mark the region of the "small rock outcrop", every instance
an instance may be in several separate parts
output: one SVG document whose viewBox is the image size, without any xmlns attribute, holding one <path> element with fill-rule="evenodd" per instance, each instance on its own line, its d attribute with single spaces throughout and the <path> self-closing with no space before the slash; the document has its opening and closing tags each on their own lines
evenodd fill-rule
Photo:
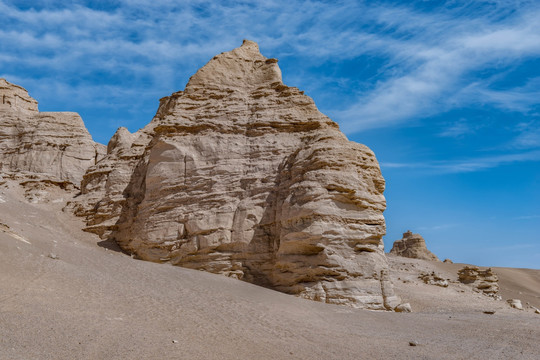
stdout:
<svg viewBox="0 0 540 360">
<path fill-rule="evenodd" d="M 491 268 L 485 270 L 481 270 L 475 266 L 466 266 L 458 271 L 458 280 L 462 283 L 471 285 L 474 289 L 487 295 L 493 297 L 499 298 L 498 294 L 499 290 L 498 279 L 497 275 L 493 272 Z"/>
<path fill-rule="evenodd" d="M 424 272 L 419 275 L 419 279 L 423 281 L 425 284 L 438 286 L 443 287 L 448 287 L 449 284 L 448 279 L 444 279 L 439 275 L 434 272 L 428 273 Z"/>
<path fill-rule="evenodd" d="M 4 177 L 13 177 L 29 183 L 43 181 L 66 187 L 71 185 L 78 188 L 83 177 L 88 167 L 96 163 L 104 153 L 104 146 L 96 143 L 92 139 L 79 115 L 71 112 L 38 112 L 38 102 L 29 95 L 25 89 L 9 82 L 4 79 L 0 79 L 0 169 Z"/>
<path fill-rule="evenodd" d="M 517 299 L 508 299 L 507 302 L 510 306 L 510 307 L 514 308 L 518 310 L 523 310 L 523 306 L 521 300 Z"/>
<path fill-rule="evenodd" d="M 414 234 L 410 231 L 408 231 L 403 234 L 403 238 L 394 242 L 393 246 L 390 252 L 392 254 L 404 257 L 427 260 L 434 261 L 440 261 L 437 257 L 427 249 L 425 241 L 422 236 L 418 234 Z"/>
<path fill-rule="evenodd" d="M 296 88 L 283 84 L 277 60 L 264 57 L 255 42 L 245 41 L 241 47 L 218 55 L 191 77 L 185 89 L 162 99 L 155 117 L 146 127 L 133 134 L 120 128 L 109 144 L 105 158 L 89 168 L 82 181 L 81 196 L 70 204 L 76 213 L 87 218 L 87 229 L 106 239 L 113 239 L 126 251 L 141 259 L 172 264 L 226 275 L 318 301 L 372 309 L 394 309 L 399 303 L 388 276 L 388 266 L 383 247 L 385 198 L 383 194 L 385 183 L 373 152 L 365 146 L 349 141 L 332 120 L 319 112 L 312 99 Z"/>
</svg>

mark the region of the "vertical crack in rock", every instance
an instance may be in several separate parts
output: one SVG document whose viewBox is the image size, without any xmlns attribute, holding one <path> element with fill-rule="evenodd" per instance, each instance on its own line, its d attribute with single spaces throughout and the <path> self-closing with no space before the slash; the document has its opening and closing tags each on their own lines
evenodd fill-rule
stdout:
<svg viewBox="0 0 540 360">
<path fill-rule="evenodd" d="M 296 88 L 284 85 L 276 59 L 268 59 L 261 55 L 256 43 L 246 40 L 241 47 L 216 56 L 191 77 L 185 89 L 162 99 L 155 117 L 147 126 L 132 135 L 121 127 L 111 140 L 104 158 L 88 169 L 82 181 L 82 194 L 72 205 L 77 214 L 87 218 L 87 230 L 115 240 L 123 249 L 141 259 L 159 262 L 167 261 L 180 266 L 222 274 L 314 300 L 372 309 L 392 309 L 398 303 L 387 275 L 388 264 L 384 255 L 382 237 L 386 232 L 383 214 L 386 204 L 383 193 L 385 184 L 373 152 L 365 146 L 349 141 L 334 122 L 318 111 L 312 99 Z"/>
</svg>

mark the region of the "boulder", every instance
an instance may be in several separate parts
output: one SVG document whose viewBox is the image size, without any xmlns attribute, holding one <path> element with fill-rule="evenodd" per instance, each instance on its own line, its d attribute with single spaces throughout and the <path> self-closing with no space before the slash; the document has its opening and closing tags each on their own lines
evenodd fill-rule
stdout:
<svg viewBox="0 0 540 360">
<path fill-rule="evenodd" d="M 408 313 L 412 312 L 412 309 L 410 303 L 403 303 L 396 306 L 394 310 L 397 312 L 404 312 Z"/>
<path fill-rule="evenodd" d="M 507 302 L 510 306 L 510 307 L 514 308 L 518 310 L 523 310 L 523 306 L 522 305 L 521 300 L 517 299 L 508 299 Z"/>
</svg>

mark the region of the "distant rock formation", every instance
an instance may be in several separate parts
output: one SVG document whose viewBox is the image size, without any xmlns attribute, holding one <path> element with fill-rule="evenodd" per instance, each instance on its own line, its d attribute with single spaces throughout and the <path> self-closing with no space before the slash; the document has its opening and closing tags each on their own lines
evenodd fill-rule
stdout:
<svg viewBox="0 0 540 360">
<path fill-rule="evenodd" d="M 422 236 L 418 234 L 414 234 L 410 231 L 408 231 L 403 234 L 403 238 L 394 242 L 393 246 L 390 252 L 392 254 L 404 257 L 434 261 L 440 261 L 437 257 L 427 249 L 425 241 Z"/>
<path fill-rule="evenodd" d="M 497 275 L 493 272 L 491 268 L 485 270 L 481 270 L 475 266 L 466 266 L 458 271 L 458 279 L 461 283 L 468 284 L 472 286 L 477 290 L 489 296 L 498 297 L 499 288 Z"/>
<path fill-rule="evenodd" d="M 431 273 L 423 272 L 419 275 L 419 279 L 420 279 L 426 284 L 438 286 L 443 287 L 448 287 L 449 284 L 447 279 L 442 278 L 441 276 L 433 271 Z"/>
<path fill-rule="evenodd" d="M 71 185 L 78 188 L 83 177 L 88 167 L 96 163 L 104 154 L 104 146 L 93 141 L 82 120 L 78 114 L 69 112 L 38 112 L 38 102 L 28 95 L 26 89 L 0 78 L 0 169 L 4 177 L 17 177 L 24 181 L 47 181 L 64 186 Z"/>
<path fill-rule="evenodd" d="M 334 122 L 319 112 L 312 99 L 296 88 L 283 85 L 277 60 L 262 57 L 256 43 L 246 40 L 241 47 L 216 56 L 190 79 L 185 89 L 162 99 L 156 115 L 150 124 L 133 135 L 121 127 L 111 140 L 104 159 L 89 168 L 82 181 L 81 195 L 70 204 L 77 214 L 87 218 L 87 230 L 114 240 L 125 250 L 141 259 L 172 264 L 227 275 L 314 300 L 373 309 L 394 309 L 399 303 L 388 277 L 388 266 L 383 248 L 385 198 L 383 194 L 385 183 L 373 152 L 365 146 L 349 141 Z"/>
</svg>

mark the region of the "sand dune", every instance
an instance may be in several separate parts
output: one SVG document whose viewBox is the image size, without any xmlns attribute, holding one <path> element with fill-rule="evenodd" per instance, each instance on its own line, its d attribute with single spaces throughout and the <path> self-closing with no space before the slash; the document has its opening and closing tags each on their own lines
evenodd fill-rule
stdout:
<svg viewBox="0 0 540 360">
<path fill-rule="evenodd" d="M 62 203 L 28 204 L 14 187 L 1 189 L 0 226 L 0 359 L 372 359 L 384 358 L 407 359 L 537 359 L 540 352 L 540 317 L 530 310 L 520 311 L 512 309 L 503 301 L 495 301 L 457 284 L 444 288 L 424 284 L 414 279 L 417 270 L 438 266 L 437 271 L 453 276 L 459 264 L 443 264 L 392 257 L 393 277 L 397 293 L 412 304 L 415 312 L 407 314 L 359 310 L 305 300 L 218 275 L 135 260 L 103 243 L 96 236 L 81 232 L 79 220 L 61 211 Z M 540 308 L 540 270 L 495 268 L 499 275 L 503 297 L 516 297 Z M 481 312 L 487 308 L 497 310 L 493 316 Z M 410 341 L 417 341 L 419 346 L 409 346 Z"/>
</svg>

